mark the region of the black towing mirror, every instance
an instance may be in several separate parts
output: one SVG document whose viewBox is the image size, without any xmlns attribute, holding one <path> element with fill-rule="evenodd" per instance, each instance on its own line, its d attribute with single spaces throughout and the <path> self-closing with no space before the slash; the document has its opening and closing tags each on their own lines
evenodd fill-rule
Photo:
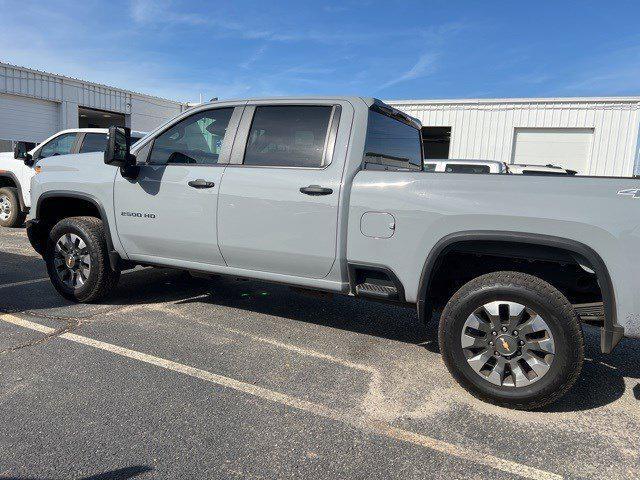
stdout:
<svg viewBox="0 0 640 480">
<path fill-rule="evenodd" d="M 131 131 L 129 127 L 110 126 L 107 137 L 107 147 L 104 153 L 104 163 L 110 165 L 119 167 L 123 176 L 128 177 L 135 176 L 135 169 L 136 161 L 135 156 L 130 153 L 131 141 Z"/>
<path fill-rule="evenodd" d="M 15 142 L 14 149 L 14 159 L 20 159 L 24 161 L 25 165 L 29 166 L 33 166 L 33 159 L 31 155 L 28 151 L 36 145 L 30 142 L 17 141 L 19 142 Z"/>
</svg>

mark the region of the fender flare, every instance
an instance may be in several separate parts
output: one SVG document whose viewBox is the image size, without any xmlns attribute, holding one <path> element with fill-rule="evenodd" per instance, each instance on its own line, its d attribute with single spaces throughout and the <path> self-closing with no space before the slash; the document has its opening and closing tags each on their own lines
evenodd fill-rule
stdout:
<svg viewBox="0 0 640 480">
<path fill-rule="evenodd" d="M 27 211 L 24 201 L 23 196 L 22 187 L 20 183 L 14 173 L 9 171 L 5 171 L 0 174 L 0 178 L 7 178 L 11 180 L 16 186 L 18 193 L 18 198 L 20 209 L 23 213 Z"/>
<path fill-rule="evenodd" d="M 120 261 L 120 256 L 114 248 L 108 217 L 106 211 L 101 203 L 97 198 L 90 194 L 86 193 L 72 191 L 58 190 L 53 190 L 42 193 L 39 197 L 35 209 L 35 220 L 39 224 L 42 220 L 40 217 L 42 204 L 45 200 L 53 198 L 71 198 L 86 201 L 95 206 L 98 211 L 105 230 L 106 242 L 109 255 L 109 260 L 111 268 L 115 270 L 118 266 Z"/>
<path fill-rule="evenodd" d="M 613 285 L 606 265 L 599 254 L 590 247 L 578 241 L 544 234 L 503 231 L 464 231 L 450 234 L 442 238 L 430 251 L 425 262 L 420 276 L 417 305 L 418 314 L 421 319 L 426 319 L 426 294 L 439 259 L 451 249 L 455 244 L 472 241 L 489 241 L 519 243 L 533 245 L 539 245 L 563 249 L 583 257 L 591 264 L 598 279 L 602 294 L 605 313 L 604 325 L 601 329 L 601 349 L 603 353 L 610 353 L 624 336 L 624 329 L 617 321 L 615 296 Z"/>
</svg>

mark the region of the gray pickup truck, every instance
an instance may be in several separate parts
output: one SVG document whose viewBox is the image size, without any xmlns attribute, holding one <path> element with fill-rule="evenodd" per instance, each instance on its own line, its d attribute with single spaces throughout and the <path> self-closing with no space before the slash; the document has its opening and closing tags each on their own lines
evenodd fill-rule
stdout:
<svg viewBox="0 0 640 480">
<path fill-rule="evenodd" d="M 139 265 L 172 267 L 194 272 L 246 277 L 415 307 L 422 321 L 439 320 L 439 342 L 445 363 L 458 382 L 476 396 L 497 404 L 525 410 L 551 404 L 568 390 L 581 372 L 584 355 L 583 322 L 600 326 L 602 351 L 610 353 L 623 336 L 640 337 L 640 296 L 637 292 L 640 269 L 640 183 L 635 179 L 609 178 L 424 173 L 419 121 L 375 99 L 353 97 L 322 97 L 215 102 L 193 108 L 156 129 L 131 148 L 128 129 L 111 127 L 107 152 L 86 155 L 81 163 L 72 154 L 46 159 L 32 182 L 32 206 L 28 220 L 28 234 L 33 247 L 44 257 L 53 286 L 67 299 L 95 303 L 115 289 L 121 271 Z"/>
</svg>

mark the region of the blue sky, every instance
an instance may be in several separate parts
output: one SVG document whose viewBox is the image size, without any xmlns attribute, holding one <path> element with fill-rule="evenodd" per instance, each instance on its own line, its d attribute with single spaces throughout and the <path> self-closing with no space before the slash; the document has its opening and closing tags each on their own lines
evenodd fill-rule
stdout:
<svg viewBox="0 0 640 480">
<path fill-rule="evenodd" d="M 390 99 L 616 95 L 640 95 L 640 1 L 530 1 L 329 1 L 323 2 L 250 0 L 189 2 L 162 0 L 47 2 L 0 0 L 0 61 L 39 69 L 183 101 L 203 99 L 274 95 L 355 94 Z"/>
</svg>

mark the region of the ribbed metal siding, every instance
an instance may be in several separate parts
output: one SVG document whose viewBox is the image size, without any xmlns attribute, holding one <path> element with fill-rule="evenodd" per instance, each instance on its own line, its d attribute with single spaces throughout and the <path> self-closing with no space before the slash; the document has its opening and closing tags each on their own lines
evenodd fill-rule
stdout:
<svg viewBox="0 0 640 480">
<path fill-rule="evenodd" d="M 62 101 L 63 92 L 61 79 L 50 75 L 12 67 L 0 65 L 0 92 L 9 94 L 26 96 L 58 102 Z"/>
<path fill-rule="evenodd" d="M 57 102 L 69 101 L 86 107 L 122 113 L 129 113 L 132 93 L 121 90 L 46 73 L 0 64 L 0 93 L 4 93 Z"/>
<path fill-rule="evenodd" d="M 395 104 L 391 101 L 391 105 L 421 120 L 424 126 L 452 126 L 450 153 L 451 158 L 494 159 L 508 162 L 512 160 L 515 128 L 593 128 L 594 132 L 590 155 L 588 161 L 589 175 L 628 176 L 633 174 L 638 145 L 640 118 L 638 102 L 621 101 L 565 102 L 558 101 L 524 102 L 512 103 L 506 102 L 472 103 L 433 103 L 423 102 Z"/>
<path fill-rule="evenodd" d="M 78 87 L 78 105 L 96 109 L 122 113 L 130 113 L 131 101 L 131 94 L 126 92 L 89 84 L 80 84 Z"/>
<path fill-rule="evenodd" d="M 59 103 L 20 96 L 0 94 L 0 139 L 5 140 L 39 142 L 43 140 L 60 129 Z"/>
</svg>

